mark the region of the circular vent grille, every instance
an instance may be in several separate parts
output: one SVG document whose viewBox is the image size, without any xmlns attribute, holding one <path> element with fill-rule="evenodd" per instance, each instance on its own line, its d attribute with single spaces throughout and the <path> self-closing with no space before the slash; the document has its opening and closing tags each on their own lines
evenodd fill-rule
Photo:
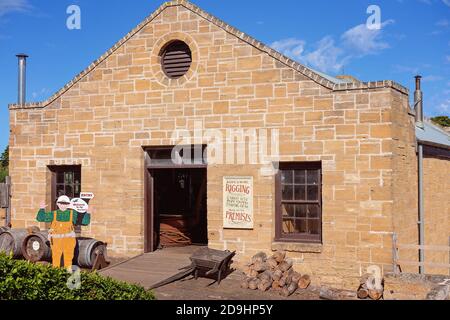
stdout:
<svg viewBox="0 0 450 320">
<path fill-rule="evenodd" d="M 162 67 L 166 75 L 171 78 L 179 78 L 186 74 L 191 66 L 192 60 L 191 50 L 187 44 L 181 41 L 174 41 L 167 45 L 163 51 L 161 57 Z"/>
</svg>

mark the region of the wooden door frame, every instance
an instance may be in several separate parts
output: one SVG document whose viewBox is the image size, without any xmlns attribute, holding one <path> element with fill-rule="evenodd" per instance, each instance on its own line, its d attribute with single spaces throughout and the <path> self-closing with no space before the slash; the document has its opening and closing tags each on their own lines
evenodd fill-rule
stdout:
<svg viewBox="0 0 450 320">
<path fill-rule="evenodd" d="M 144 150 L 144 253 L 154 252 L 156 246 L 154 234 L 155 227 L 154 222 L 155 217 L 154 212 L 154 181 L 152 176 L 151 171 L 157 170 L 172 169 L 205 169 L 206 177 L 207 180 L 207 164 L 181 165 L 152 165 L 150 157 L 147 151 L 148 150 Z"/>
</svg>

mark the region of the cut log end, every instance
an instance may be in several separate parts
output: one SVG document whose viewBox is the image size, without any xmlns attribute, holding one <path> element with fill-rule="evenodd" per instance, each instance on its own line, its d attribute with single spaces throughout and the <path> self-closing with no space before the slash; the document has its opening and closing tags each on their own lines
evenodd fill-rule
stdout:
<svg viewBox="0 0 450 320">
<path fill-rule="evenodd" d="M 253 279 L 249 281 L 248 288 L 251 290 L 257 290 L 258 288 L 259 283 L 260 283 L 259 279 Z"/>
<path fill-rule="evenodd" d="M 269 290 L 272 286 L 272 280 L 267 280 L 269 281 L 261 281 L 258 286 L 258 289 L 261 291 L 265 291 Z"/>
<path fill-rule="evenodd" d="M 285 258 L 286 256 L 286 252 L 282 251 L 277 251 L 273 254 L 272 258 L 276 260 L 277 263 L 281 263 Z"/>
<path fill-rule="evenodd" d="M 293 282 L 288 286 L 283 288 L 281 293 L 284 297 L 288 297 L 292 295 L 297 289 L 298 287 L 297 283 Z"/>
<path fill-rule="evenodd" d="M 298 284 L 299 289 L 307 289 L 310 285 L 311 283 L 311 279 L 309 275 L 304 275 L 299 279 Z"/>
<path fill-rule="evenodd" d="M 267 256 L 264 252 L 260 252 L 258 253 L 252 257 L 252 263 L 254 264 L 258 262 L 262 263 L 266 261 L 267 257 Z"/>
<path fill-rule="evenodd" d="M 368 296 L 373 300 L 380 300 L 383 295 L 383 290 L 378 290 L 374 289 L 372 290 L 368 290 Z"/>
<path fill-rule="evenodd" d="M 359 299 L 366 299 L 369 295 L 369 293 L 367 289 L 362 287 L 359 287 L 361 288 L 357 291 L 357 295 Z"/>
<path fill-rule="evenodd" d="M 286 259 L 279 264 L 278 268 L 283 272 L 285 272 L 291 269 L 293 265 L 293 261 L 290 259 Z"/>
</svg>

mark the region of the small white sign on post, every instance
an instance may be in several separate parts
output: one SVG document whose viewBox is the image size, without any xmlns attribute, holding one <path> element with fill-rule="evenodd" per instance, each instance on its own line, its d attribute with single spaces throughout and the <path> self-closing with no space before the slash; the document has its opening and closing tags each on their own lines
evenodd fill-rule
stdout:
<svg viewBox="0 0 450 320">
<path fill-rule="evenodd" d="M 254 222 L 253 217 L 253 177 L 223 177 L 223 228 L 240 229 L 253 229 Z"/>
<path fill-rule="evenodd" d="M 94 198 L 94 194 L 91 192 L 81 192 L 80 194 L 80 198 L 82 199 L 86 199 L 90 200 Z"/>
</svg>

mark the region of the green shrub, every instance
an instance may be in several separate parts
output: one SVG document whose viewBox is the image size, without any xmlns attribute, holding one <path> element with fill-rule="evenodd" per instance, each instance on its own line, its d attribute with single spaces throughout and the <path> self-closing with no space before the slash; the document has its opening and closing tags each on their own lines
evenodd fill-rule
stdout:
<svg viewBox="0 0 450 320">
<path fill-rule="evenodd" d="M 5 168 L 0 165 L 0 183 L 4 183 L 6 179 L 6 178 L 8 175 L 8 167 Z"/>
<path fill-rule="evenodd" d="M 444 127 L 450 127 L 450 117 L 446 116 L 438 116 L 430 119 L 434 122 Z"/>
<path fill-rule="evenodd" d="M 21 260 L 15 260 L 1 252 L 0 254 L 0 300 L 155 300 L 154 296 L 152 292 L 146 290 L 140 286 L 117 281 L 110 278 L 103 277 L 97 273 L 81 272 L 81 288 L 72 290 L 66 284 L 70 275 L 65 269 L 35 264 Z"/>
</svg>

